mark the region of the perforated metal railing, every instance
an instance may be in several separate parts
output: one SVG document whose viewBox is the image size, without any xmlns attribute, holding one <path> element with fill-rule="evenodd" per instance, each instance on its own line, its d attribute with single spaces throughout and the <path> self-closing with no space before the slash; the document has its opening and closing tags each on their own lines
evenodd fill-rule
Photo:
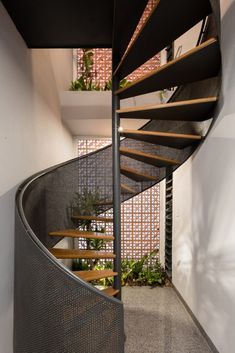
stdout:
<svg viewBox="0 0 235 353">
<path fill-rule="evenodd" d="M 90 353 L 99 352 L 108 353 L 112 352 L 117 353 L 123 352 L 124 339 L 123 324 L 123 307 L 121 302 L 114 298 L 108 297 L 90 285 L 76 277 L 50 254 L 45 246 L 52 246 L 56 241 L 51 240 L 47 234 L 50 229 L 58 229 L 68 225 L 70 221 L 66 213 L 66 208 L 72 193 L 78 186 L 75 182 L 77 174 L 76 161 L 47 172 L 24 184 L 19 190 L 17 196 L 16 221 L 15 272 L 15 296 L 14 353 L 40 353 L 44 352 L 57 353 Z M 71 185 L 71 176 L 76 186 Z M 85 159 L 79 163 L 85 163 Z"/>
</svg>

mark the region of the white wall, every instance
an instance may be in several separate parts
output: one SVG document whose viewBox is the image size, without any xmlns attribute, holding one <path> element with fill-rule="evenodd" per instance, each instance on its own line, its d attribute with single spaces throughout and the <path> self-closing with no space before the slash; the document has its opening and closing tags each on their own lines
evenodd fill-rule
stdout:
<svg viewBox="0 0 235 353">
<path fill-rule="evenodd" d="M 223 15 L 222 23 L 223 84 L 219 116 L 208 138 L 198 152 L 174 174 L 173 261 L 173 282 L 217 348 L 222 353 L 235 353 L 235 336 L 234 332 L 235 324 L 235 218 L 234 214 L 235 206 L 235 75 L 234 65 L 235 61 L 235 1 L 229 1 L 221 0 Z"/>
<path fill-rule="evenodd" d="M 13 298 L 13 262 L 14 240 L 14 197 L 17 185 L 30 175 L 47 167 L 73 157 L 74 148 L 71 136 L 61 122 L 59 101 L 54 73 L 51 62 L 51 53 L 47 50 L 28 50 L 26 46 L 0 3 L 0 166 L 1 170 L 0 175 L 0 306 L 0 353 L 12 353 L 12 330 L 13 322 L 12 318 Z"/>
<path fill-rule="evenodd" d="M 61 91 L 65 91 L 70 88 L 71 82 L 73 79 L 73 49 L 51 49 L 49 50 L 50 51 L 46 50 L 49 54 L 51 59 L 53 72 L 54 74 L 57 86 L 58 92 L 59 94 Z"/>
</svg>

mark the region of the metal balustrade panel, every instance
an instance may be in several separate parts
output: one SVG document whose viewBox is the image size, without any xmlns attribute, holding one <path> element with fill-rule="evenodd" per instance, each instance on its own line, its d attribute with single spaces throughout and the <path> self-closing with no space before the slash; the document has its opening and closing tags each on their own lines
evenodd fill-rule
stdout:
<svg viewBox="0 0 235 353">
<path fill-rule="evenodd" d="M 16 239 L 15 262 L 15 284 L 14 353 L 89 353 L 99 352 L 108 353 L 118 353 L 123 352 L 124 339 L 123 324 L 123 308 L 122 303 L 115 299 L 107 297 L 91 286 L 71 274 L 49 255 L 26 230 L 17 211 L 16 214 Z"/>
</svg>

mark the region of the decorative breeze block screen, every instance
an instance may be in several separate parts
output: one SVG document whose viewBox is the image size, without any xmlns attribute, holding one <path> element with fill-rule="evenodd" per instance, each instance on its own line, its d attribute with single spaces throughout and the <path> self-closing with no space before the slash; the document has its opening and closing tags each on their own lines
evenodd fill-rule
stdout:
<svg viewBox="0 0 235 353">
<path fill-rule="evenodd" d="M 143 255 L 148 254 L 155 249 L 159 249 L 160 241 L 160 187 L 159 184 L 152 187 L 138 195 L 122 203 L 121 209 L 122 225 L 122 258 L 135 259 L 135 260 L 140 259 Z M 84 155 L 111 144 L 111 138 L 91 138 L 79 137 L 76 139 L 77 155 L 80 156 Z M 106 226 L 106 233 L 111 235 L 113 232 L 113 227 L 111 223 L 102 226 Z M 113 213 L 113 209 L 111 209 L 104 213 L 108 217 L 112 217 Z M 108 243 L 106 247 L 110 247 L 110 243 Z"/>
</svg>

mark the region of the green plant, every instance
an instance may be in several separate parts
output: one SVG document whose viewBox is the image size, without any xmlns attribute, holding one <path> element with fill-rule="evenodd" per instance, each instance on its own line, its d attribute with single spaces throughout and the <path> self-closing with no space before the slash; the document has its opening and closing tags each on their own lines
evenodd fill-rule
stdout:
<svg viewBox="0 0 235 353">
<path fill-rule="evenodd" d="M 124 79 L 121 80 L 119 84 L 119 88 L 123 88 L 128 86 L 131 82 L 124 78 Z M 112 79 L 111 79 L 105 83 L 105 85 L 104 90 L 107 91 L 111 91 L 112 89 Z"/>
<path fill-rule="evenodd" d="M 72 265 L 72 270 L 75 271 L 82 271 L 89 270 L 89 265 L 86 260 L 80 259 L 74 259 Z"/>
<path fill-rule="evenodd" d="M 159 268 L 147 268 L 142 271 L 139 275 L 139 277 L 138 281 L 143 284 L 146 285 L 154 286 L 157 285 L 161 285 L 165 284 L 166 278 L 165 272 L 159 265 Z"/>
<path fill-rule="evenodd" d="M 109 277 L 107 278 L 103 278 L 97 281 L 93 281 L 93 284 L 96 285 L 108 286 L 112 286 L 114 281 L 113 277 Z M 96 270 L 104 270 L 113 269 L 113 263 L 109 261 L 108 261 L 101 264 L 97 264 L 94 268 Z"/>
<path fill-rule="evenodd" d="M 93 67 L 94 63 L 93 58 L 94 54 L 91 48 L 84 48 L 83 50 L 82 48 L 83 54 L 80 61 L 81 71 L 81 76 L 76 80 L 71 82 L 70 89 L 72 91 L 91 91 L 93 90 L 100 91 L 101 89 L 100 85 L 98 84 L 93 83 Z"/>
<path fill-rule="evenodd" d="M 72 215 L 97 216 L 100 208 L 99 203 L 101 199 L 98 189 L 94 192 L 90 191 L 91 190 L 84 189 L 82 193 L 76 193 L 74 198 L 71 204 Z M 85 231 L 89 231 L 99 233 L 105 233 L 105 227 L 100 227 L 96 225 L 92 225 L 92 220 L 75 220 L 78 229 Z M 85 239 L 86 249 L 89 250 L 94 250 L 99 251 L 105 249 L 106 242 L 104 239 L 90 238 Z M 79 266 L 86 265 L 88 270 L 92 270 L 97 264 L 99 260 L 95 259 L 96 260 L 89 259 L 82 262 L 75 263 L 74 266 Z"/>
<path fill-rule="evenodd" d="M 103 199 L 101 197 L 98 189 L 97 188 L 94 192 L 87 189 L 83 189 L 82 193 L 75 193 L 75 195 L 72 201 L 69 209 L 71 214 L 70 215 L 98 216 L 98 214 L 102 213 L 102 203 Z M 105 228 L 100 228 L 96 225 L 95 227 L 92 227 L 92 221 L 88 220 L 78 220 L 80 221 L 75 221 L 80 229 L 98 232 L 105 233 Z"/>
<path fill-rule="evenodd" d="M 119 84 L 119 88 L 124 88 L 128 86 L 131 82 L 124 78 L 124 79 L 121 80 Z"/>
<path fill-rule="evenodd" d="M 101 85 L 93 82 L 93 78 L 94 72 L 93 74 L 94 59 L 93 61 L 94 54 L 92 49 L 90 48 L 85 48 L 83 49 L 82 50 L 83 54 L 80 60 L 81 74 L 81 76 L 77 79 L 71 82 L 70 89 L 72 91 L 111 91 L 112 89 L 112 79 L 111 79 L 105 83 L 104 87 L 100 86 Z M 127 85 L 131 83 L 126 79 L 125 78 L 120 81 L 119 88 L 123 88 L 127 86 Z"/>
<path fill-rule="evenodd" d="M 95 216 L 98 214 L 99 206 L 100 205 L 98 205 L 101 200 L 100 195 L 98 189 L 94 192 L 91 191 L 87 189 L 84 189 L 82 193 L 75 193 L 74 199 L 72 201 L 71 206 L 72 214 L 74 215 L 76 214 L 90 216 Z M 91 225 L 91 221 L 82 221 L 81 223 L 80 221 L 80 225 L 84 231 L 87 227 Z"/>
<path fill-rule="evenodd" d="M 157 252 L 155 251 L 147 255 L 143 256 L 140 260 L 124 259 L 121 264 L 121 278 L 122 286 L 138 286 L 147 285 L 152 286 L 163 285 L 166 283 L 167 277 L 165 271 L 162 267 L 158 259 L 155 258 Z M 113 278 L 106 278 L 93 282 L 96 284 L 105 286 L 109 286 L 113 284 Z M 112 267 L 112 262 L 107 262 L 103 264 L 97 264 L 94 268 L 98 270 L 111 269 Z"/>
<path fill-rule="evenodd" d="M 110 79 L 110 80 L 106 82 L 104 87 L 104 91 L 111 91 L 112 89 L 112 79 Z"/>
<path fill-rule="evenodd" d="M 139 261 L 132 260 L 126 259 L 122 261 L 122 285 L 148 285 L 152 286 L 159 285 L 164 285 L 166 281 L 167 277 L 165 272 L 158 260 L 154 258 L 156 255 L 157 251 L 154 251 L 148 255 L 143 256 Z"/>
</svg>

